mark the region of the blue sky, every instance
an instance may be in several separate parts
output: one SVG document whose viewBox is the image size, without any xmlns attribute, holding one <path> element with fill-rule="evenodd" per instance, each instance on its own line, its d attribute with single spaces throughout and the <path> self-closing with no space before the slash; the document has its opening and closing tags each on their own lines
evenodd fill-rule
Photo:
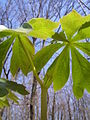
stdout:
<svg viewBox="0 0 90 120">
<path fill-rule="evenodd" d="M 0 0 L 0 3 L 5 3 L 7 1 L 5 0 Z"/>
</svg>

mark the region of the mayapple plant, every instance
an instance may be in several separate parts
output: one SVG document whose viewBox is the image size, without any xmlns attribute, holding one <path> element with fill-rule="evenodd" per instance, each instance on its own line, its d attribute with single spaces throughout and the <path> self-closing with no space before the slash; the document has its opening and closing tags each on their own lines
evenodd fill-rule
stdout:
<svg viewBox="0 0 90 120">
<path fill-rule="evenodd" d="M 73 88 L 73 92 L 76 98 L 78 99 L 82 97 L 85 89 L 90 93 L 90 63 L 81 53 L 83 52 L 89 56 L 90 56 L 90 42 L 85 42 L 85 38 L 86 39 L 90 38 L 90 15 L 86 16 L 82 16 L 79 14 L 74 10 L 62 18 L 61 18 L 59 22 L 53 22 L 47 19 L 41 18 L 34 18 L 29 21 L 28 22 L 23 24 L 20 28 L 16 29 L 9 29 L 4 26 L 3 25 L 3 29 L 1 28 L 0 34 L 0 38 L 3 38 L 8 36 L 8 39 L 1 43 L 0 46 L 0 75 L 1 73 L 5 58 L 9 49 L 12 44 L 12 55 L 10 65 L 10 71 L 14 77 L 19 67 L 25 76 L 26 75 L 30 72 L 33 71 L 33 73 L 41 87 L 41 120 L 47 120 L 47 93 L 48 89 L 53 82 L 54 91 L 57 91 L 64 87 L 69 78 L 70 70 L 70 56 L 72 59 L 72 70 Z M 52 38 L 52 44 L 47 45 L 35 54 L 35 48 L 29 38 L 29 36 L 42 39 L 45 40 L 48 38 Z M 43 68 L 53 55 L 53 54 L 61 48 L 62 50 L 62 46 L 63 48 L 62 52 L 58 55 L 54 61 L 48 69 L 43 79 L 42 81 L 41 79 L 37 73 Z M 62 31 L 58 33 L 54 31 L 61 25 Z M 70 55 L 71 52 L 71 57 Z"/>
</svg>

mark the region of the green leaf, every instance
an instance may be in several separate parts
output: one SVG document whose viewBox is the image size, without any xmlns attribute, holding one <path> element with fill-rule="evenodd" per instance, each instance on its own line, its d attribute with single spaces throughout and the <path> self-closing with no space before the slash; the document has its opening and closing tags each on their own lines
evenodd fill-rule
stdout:
<svg viewBox="0 0 90 120">
<path fill-rule="evenodd" d="M 7 36 L 12 36 L 13 33 L 12 30 L 2 30 L 4 31 L 0 31 L 0 38 L 9 37 Z"/>
<path fill-rule="evenodd" d="M 77 50 L 73 47 L 71 47 L 72 62 L 72 71 L 73 85 L 73 90 L 74 94 L 76 97 L 77 98 L 81 98 L 83 94 L 84 88 L 86 88 L 89 93 L 90 91 L 90 64 Z"/>
<path fill-rule="evenodd" d="M 75 37 L 72 38 L 72 41 L 82 40 L 85 39 L 90 38 L 90 25 L 89 27 L 85 27 L 85 28 L 78 31 Z"/>
<path fill-rule="evenodd" d="M 29 34 L 29 36 L 37 38 L 42 38 L 40 39 L 46 40 L 47 38 L 51 38 L 52 36 L 53 34 L 54 36 L 54 32 L 53 31 L 45 30 L 44 31 L 39 29 L 40 30 L 32 30 Z M 43 32 L 42 33 L 42 31 L 43 31 Z"/>
<path fill-rule="evenodd" d="M 82 19 L 81 15 L 80 15 L 74 10 L 67 15 L 60 19 L 61 26 L 62 28 L 65 32 L 69 40 L 73 35 L 77 30 L 78 30 L 82 23 L 81 21 L 81 17 Z"/>
<path fill-rule="evenodd" d="M 31 19 L 28 23 L 32 26 L 33 30 L 29 33 L 29 35 L 36 38 L 40 38 L 45 40 L 45 39 L 53 37 L 51 36 L 54 35 L 54 29 L 58 28 L 59 27 L 59 23 L 57 22 L 53 22 L 47 19 L 41 18 L 35 18 Z"/>
<path fill-rule="evenodd" d="M 90 27 L 90 21 L 89 21 L 85 23 L 80 27 L 81 28 L 77 31 L 79 31 L 86 28 Z"/>
<path fill-rule="evenodd" d="M 8 94 L 8 90 L 1 86 L 3 85 L 0 83 L 0 97 L 2 97 Z"/>
<path fill-rule="evenodd" d="M 18 29 L 13 29 L 13 33 L 14 32 L 19 35 L 20 34 L 24 35 L 28 35 L 28 33 L 33 29 L 29 28 L 23 28 L 26 26 L 22 27 L 24 26 L 17 28 Z"/>
<path fill-rule="evenodd" d="M 81 50 L 85 53 L 90 56 L 90 43 L 88 42 L 76 42 L 78 43 L 74 43 L 74 47 L 75 46 Z"/>
<path fill-rule="evenodd" d="M 2 88 L 6 90 L 9 89 L 15 91 L 13 92 L 17 92 L 22 95 L 25 95 L 30 94 L 24 89 L 26 88 L 22 85 L 20 84 L 16 84 L 18 83 L 11 81 L 6 80 L 8 79 L 1 79 L 0 77 L 0 89 L 2 89 Z M 4 95 L 3 94 L 3 96 L 4 96 Z"/>
<path fill-rule="evenodd" d="M 62 62 L 61 65 L 59 64 L 61 60 L 60 59 L 67 60 L 68 62 L 67 63 L 69 64 L 69 60 L 68 59 L 69 59 L 69 56 L 68 56 L 69 55 L 69 48 L 67 47 L 62 51 L 62 53 L 54 60 L 54 62 L 51 64 L 51 66 L 48 68 L 47 72 L 44 78 L 44 83 L 46 87 L 49 88 L 52 83 L 54 81 L 55 84 L 57 89 L 61 89 L 64 85 L 68 79 L 68 77 L 67 78 L 66 80 L 65 79 L 63 79 L 64 81 L 61 83 L 60 78 L 57 77 L 61 75 L 58 75 L 56 76 L 57 73 L 60 74 L 61 72 L 59 72 L 62 68 L 58 68 L 58 69 L 61 69 L 57 71 L 57 68 L 56 68 L 57 66 L 60 67 L 61 66 L 62 67 L 61 65 L 63 64 L 64 65 Z M 62 57 L 64 56 L 64 53 L 65 53 L 65 55 L 67 54 L 66 58 L 64 59 Z M 65 73 L 69 74 L 69 71 Z M 60 66 L 58 66 L 58 63 Z M 65 66 L 68 66 L 68 65 L 65 65 Z M 55 76 L 56 76 L 56 79 L 55 79 Z M 65 70 L 63 71 L 62 72 L 64 72 Z M 66 76 L 68 76 L 68 75 L 66 75 Z M 57 83 L 58 85 L 56 85 Z M 61 55 L 61 54 L 63 54 Z M 66 59 L 66 58 L 68 58 Z M 64 62 L 64 63 L 66 63 Z M 62 73 L 62 74 L 64 74 Z M 55 76 L 54 75 L 55 74 Z M 68 70 L 69 70 L 69 69 Z M 53 73 L 53 74 L 52 73 Z M 65 76 L 65 75 L 64 75 Z M 58 87 L 57 87 L 58 86 Z"/>
<path fill-rule="evenodd" d="M 27 56 L 26 52 L 28 52 L 28 54 L 32 55 L 30 56 L 34 55 L 34 53 L 35 51 L 33 46 L 29 39 L 25 36 L 21 35 L 19 35 L 18 37 L 17 35 L 15 42 L 13 46 L 13 54 L 12 55 L 10 68 L 11 72 L 13 75 L 13 77 L 19 68 L 20 68 L 24 74 L 24 75 L 28 75 L 27 74 L 29 71 L 30 62 Z"/>
<path fill-rule="evenodd" d="M 4 100 L 0 99 L 0 108 L 7 107 L 9 106 L 9 103 L 7 99 Z"/>
<path fill-rule="evenodd" d="M 37 72 L 39 72 L 46 64 L 55 52 L 60 49 L 63 45 L 63 44 L 58 43 L 56 44 L 51 44 L 43 48 L 35 54 L 34 58 L 33 59 L 34 64 L 36 68 Z M 31 68 L 30 66 L 30 70 L 31 72 Z"/>
<path fill-rule="evenodd" d="M 28 38 L 27 36 L 19 35 L 18 39 L 19 37 L 19 40 L 24 48 L 29 54 L 34 55 L 35 53 L 35 49 L 32 43 Z"/>
<path fill-rule="evenodd" d="M 5 41 L 0 44 L 0 75 L 2 71 L 2 69 L 6 55 L 15 37 L 13 36 L 9 38 Z"/>
<path fill-rule="evenodd" d="M 3 25 L 0 25 L 0 38 L 6 37 L 11 35 L 12 33 L 12 31 L 8 29 L 8 28 Z"/>
<path fill-rule="evenodd" d="M 6 27 L 2 25 L 0 25 L 0 38 L 4 38 L 5 37 L 13 35 L 12 34 L 16 35 L 21 34 L 26 35 L 32 30 L 32 26 L 31 28 L 30 24 L 26 23 L 25 22 L 22 26 L 16 29 L 9 29 Z"/>
<path fill-rule="evenodd" d="M 81 86 L 73 84 L 73 92 L 76 98 L 78 99 L 82 98 L 84 91 L 84 90 Z"/>
<path fill-rule="evenodd" d="M 20 99 L 15 95 L 15 94 L 10 91 L 9 90 L 8 98 L 14 101 L 15 103 L 19 104 L 18 100 Z"/>
<path fill-rule="evenodd" d="M 53 76 L 52 72 L 53 74 L 56 66 L 56 64 L 58 60 L 59 56 L 58 56 L 51 65 L 48 69 L 45 75 L 44 80 L 44 86 L 45 84 L 46 88 L 49 88 L 53 81 Z"/>
<path fill-rule="evenodd" d="M 25 29 L 32 29 L 32 27 L 29 23 L 25 23 L 21 26 Z"/>
<path fill-rule="evenodd" d="M 61 33 L 55 33 L 52 37 L 54 40 L 59 41 L 68 42 L 68 40 L 67 40 L 65 35 L 64 32 L 64 31 L 59 32 Z"/>
<path fill-rule="evenodd" d="M 18 100 L 19 100 L 17 96 L 13 93 L 12 94 L 11 90 L 15 92 L 17 92 L 22 95 L 26 95 L 29 94 L 28 91 L 26 91 L 24 86 L 20 84 L 16 84 L 18 83 L 11 81 L 6 80 L 8 79 L 1 79 L 0 77 L 0 108 L 2 108 L 6 106 L 9 106 L 9 103 L 7 99 L 8 98 L 12 100 L 18 104 Z"/>
<path fill-rule="evenodd" d="M 55 69 L 53 73 L 53 77 L 52 80 L 53 78 L 54 89 L 55 91 L 59 90 L 64 86 L 67 81 L 69 77 L 70 69 L 70 61 L 69 52 L 69 48 L 70 47 L 66 46 L 59 56 L 58 60 L 57 61 Z"/>
<path fill-rule="evenodd" d="M 64 30 L 67 36 L 68 40 L 71 40 L 72 37 L 79 29 L 84 23 L 90 21 L 90 15 L 83 17 L 74 10 L 67 15 L 60 19 L 60 23 L 61 23 L 62 30 Z"/>
</svg>

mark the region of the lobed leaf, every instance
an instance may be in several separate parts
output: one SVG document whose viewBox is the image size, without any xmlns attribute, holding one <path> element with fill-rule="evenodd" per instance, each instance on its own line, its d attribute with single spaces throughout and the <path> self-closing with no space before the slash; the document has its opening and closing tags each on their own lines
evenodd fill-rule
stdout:
<svg viewBox="0 0 90 120">
<path fill-rule="evenodd" d="M 78 43 L 74 43 L 74 47 L 75 46 L 81 50 L 85 53 L 90 56 L 90 42 L 76 42 Z"/>
<path fill-rule="evenodd" d="M 6 80 L 8 79 L 1 79 L 0 77 L 0 88 L 3 92 L 6 91 L 7 91 L 7 93 L 2 95 L 2 92 L 0 92 L 0 97 L 2 97 L 8 94 L 8 92 L 9 94 L 8 89 L 15 91 L 13 92 L 17 92 L 22 95 L 26 95 L 29 94 L 28 91 L 26 91 L 24 86 L 20 84 L 16 84 L 18 83 L 11 81 Z"/>
<path fill-rule="evenodd" d="M 9 30 L 4 30 L 0 31 L 0 38 L 9 37 L 7 36 L 12 36 L 13 32 L 14 31 L 7 29 Z"/>
<path fill-rule="evenodd" d="M 5 41 L 0 44 L 0 75 L 2 71 L 2 69 L 6 55 L 11 45 L 14 40 L 14 38 L 16 37 L 12 36 Z"/>
<path fill-rule="evenodd" d="M 78 31 L 79 31 L 86 28 L 90 27 L 90 20 L 87 22 L 86 22 L 83 24 L 82 25 Z"/>
<path fill-rule="evenodd" d="M 72 41 L 82 40 L 85 39 L 90 38 L 90 31 L 89 33 L 90 29 L 90 25 L 89 27 L 84 27 L 86 28 L 81 29 L 77 32 L 76 36 L 73 37 Z"/>
<path fill-rule="evenodd" d="M 64 86 L 67 81 L 69 76 L 69 70 L 70 72 L 69 68 L 70 70 L 69 65 L 70 67 L 69 62 L 69 48 L 67 45 L 58 57 L 57 57 L 48 69 L 44 79 L 44 83 L 48 89 L 49 87 L 52 83 L 53 81 L 54 85 L 54 89 L 55 91 L 59 90 Z"/>
<path fill-rule="evenodd" d="M 62 30 L 64 30 L 67 36 L 68 40 L 72 40 L 73 34 L 75 36 L 76 33 L 84 23 L 90 21 L 90 15 L 83 17 L 74 10 L 67 15 L 60 19 L 60 23 L 61 23 Z M 74 38 L 73 39 L 74 41 Z"/>
<path fill-rule="evenodd" d="M 58 44 L 51 44 L 43 48 L 39 51 L 37 52 L 33 58 L 33 61 L 37 71 L 38 73 L 46 64 L 55 52 L 61 48 L 64 44 L 56 43 Z M 30 70 L 31 72 L 31 68 L 30 66 Z"/>
<path fill-rule="evenodd" d="M 6 106 L 9 106 L 8 98 L 12 100 L 18 104 L 19 102 L 18 103 L 19 98 L 13 93 L 12 94 L 11 90 L 15 92 L 17 92 L 22 95 L 26 95 L 29 94 L 28 91 L 26 91 L 24 86 L 20 84 L 15 83 L 17 82 L 9 81 L 10 80 L 0 78 L 0 108 L 2 108 Z"/>
<path fill-rule="evenodd" d="M 53 22 L 47 19 L 41 18 L 35 18 L 31 19 L 28 23 L 32 26 L 33 30 L 29 33 L 29 35 L 36 38 L 40 38 L 45 40 L 45 39 L 53 37 L 51 36 L 54 35 L 54 29 L 58 28 L 59 27 L 59 23 L 57 22 Z"/>
<path fill-rule="evenodd" d="M 34 55 L 35 49 L 34 51 L 34 47 L 30 41 L 26 36 L 20 35 L 18 37 L 17 35 L 15 42 L 13 46 L 13 52 L 11 60 L 11 64 L 10 68 L 11 72 L 13 75 L 13 77 L 19 68 L 20 68 L 24 74 L 24 76 L 25 74 L 26 76 L 29 71 L 30 62 L 28 58 L 27 53 L 27 51 L 30 56 Z"/>
<path fill-rule="evenodd" d="M 72 45 L 71 49 L 72 61 L 72 71 L 73 85 L 73 91 L 76 97 L 77 98 L 78 98 L 82 97 L 84 89 L 85 87 L 89 93 L 90 91 L 90 63 L 76 50 Z"/>
<path fill-rule="evenodd" d="M 4 88 L 2 84 L 0 82 L 0 97 L 2 97 L 8 94 L 8 90 Z"/>
<path fill-rule="evenodd" d="M 58 56 L 51 65 L 48 69 L 45 75 L 44 80 L 44 85 L 47 87 L 45 88 L 49 88 L 53 81 L 53 74 L 51 73 L 54 73 L 57 61 L 58 61 L 59 56 Z"/>
<path fill-rule="evenodd" d="M 53 81 L 54 89 L 55 91 L 59 90 L 64 86 L 67 81 L 69 77 L 70 69 L 70 63 L 69 50 L 69 46 L 66 46 L 59 56 L 58 60 L 57 61 L 55 69 L 53 75 L 53 79 L 52 77 Z"/>
<path fill-rule="evenodd" d="M 59 32 L 61 33 L 55 33 L 52 37 L 54 40 L 59 41 L 68 42 L 68 41 L 64 33 L 64 31 Z"/>
<path fill-rule="evenodd" d="M 7 107 L 9 106 L 9 103 L 7 99 L 4 100 L 0 99 L 0 108 Z"/>
<path fill-rule="evenodd" d="M 3 38 L 9 36 L 11 36 L 14 35 L 12 34 L 17 35 L 21 34 L 26 35 L 32 30 L 32 28 L 28 23 L 24 23 L 22 26 L 16 29 L 9 29 L 6 27 L 2 25 L 0 25 L 0 38 Z"/>
<path fill-rule="evenodd" d="M 19 104 L 18 100 L 20 99 L 15 95 L 15 94 L 10 91 L 9 90 L 8 98 L 14 101 L 15 103 Z"/>
</svg>

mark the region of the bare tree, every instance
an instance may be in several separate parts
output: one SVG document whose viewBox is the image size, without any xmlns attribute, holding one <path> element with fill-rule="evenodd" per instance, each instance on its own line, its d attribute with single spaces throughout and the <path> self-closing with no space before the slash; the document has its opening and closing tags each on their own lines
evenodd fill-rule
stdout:
<svg viewBox="0 0 90 120">
<path fill-rule="evenodd" d="M 89 0 L 86 0 L 85 2 L 81 0 L 25 0 L 8 0 L 8 1 L 4 3 L 0 3 L 0 24 L 6 25 L 7 27 L 12 28 L 16 28 L 29 20 L 33 18 L 43 17 L 44 18 L 49 19 L 53 21 L 58 21 L 61 17 L 65 15 L 74 9 L 78 12 L 83 15 L 90 13 L 90 9 L 88 5 L 90 3 Z M 52 120 L 56 118 L 59 120 L 66 120 L 68 119 L 73 120 L 77 118 L 77 119 L 86 120 L 84 119 L 89 120 L 89 111 L 87 111 L 88 104 L 89 102 L 84 98 L 78 101 L 74 98 L 72 91 L 72 87 L 71 85 L 72 83 L 70 81 L 69 85 L 65 86 L 64 89 L 63 89 L 55 94 L 54 93 L 50 93 L 49 100 L 47 101 L 51 104 L 48 104 L 49 113 L 48 118 L 52 119 Z M 7 110 L 6 108 L 1 110 L 0 114 L 1 114 L 2 117 L 3 115 L 3 120 L 7 119 L 16 120 L 16 119 L 19 120 L 20 118 L 23 120 L 32 120 L 36 119 L 36 107 L 37 109 L 37 120 L 41 119 L 40 118 L 40 111 L 39 107 L 40 103 L 39 95 L 36 94 L 38 90 L 38 88 L 40 93 L 40 89 L 37 82 L 35 77 L 33 75 L 33 79 L 31 83 L 31 75 L 25 79 L 25 77 L 21 80 L 26 81 L 27 78 L 27 82 L 28 81 L 30 80 L 29 85 L 30 95 L 25 97 L 21 99 L 20 105 L 17 105 L 13 103 L 11 103 L 11 107 Z M 10 61 L 9 61 L 12 51 L 12 47 L 11 50 L 10 49 L 6 58 L 5 63 L 3 67 L 3 71 L 2 73 L 5 78 L 12 78 L 10 71 L 11 70 L 7 67 L 7 63 L 8 65 Z M 18 82 L 17 77 L 18 79 L 23 76 L 22 75 L 21 71 L 19 70 L 17 73 L 16 78 L 15 78 Z M 33 43 L 37 47 L 38 42 L 39 40 L 35 38 L 31 38 Z M 39 42 L 39 44 L 40 48 L 44 46 L 47 42 L 47 39 L 45 43 L 45 41 Z M 26 83 L 21 81 L 23 84 L 28 86 Z M 42 71 L 41 71 L 37 74 L 42 74 Z M 36 105 L 37 98 L 38 99 L 39 99 L 37 103 Z M 10 116 L 14 116 L 15 114 L 15 118 L 14 118 Z M 51 86 L 50 90 L 51 89 L 53 91 Z M 66 98 L 67 95 L 67 99 L 64 98 Z M 68 110 L 68 112 L 65 111 Z M 5 114 L 6 117 L 4 117 Z M 0 41 L 1 43 L 1 39 Z M 54 95 L 54 99 L 53 97 Z M 52 99 L 52 103 L 51 101 Z"/>
</svg>

